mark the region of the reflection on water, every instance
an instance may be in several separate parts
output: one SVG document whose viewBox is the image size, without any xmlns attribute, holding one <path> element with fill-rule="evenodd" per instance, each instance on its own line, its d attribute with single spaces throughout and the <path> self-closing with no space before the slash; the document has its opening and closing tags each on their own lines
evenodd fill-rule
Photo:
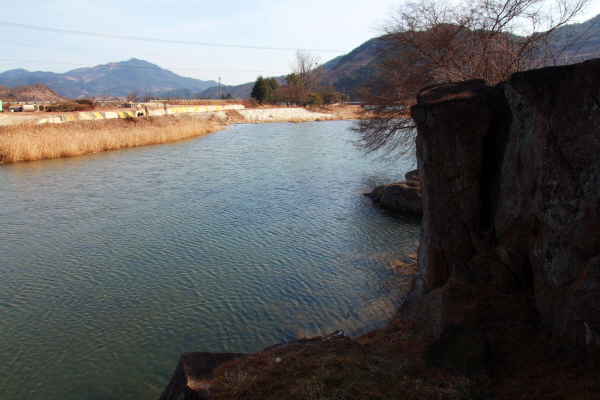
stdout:
<svg viewBox="0 0 600 400">
<path fill-rule="evenodd" d="M 382 164 L 364 157 L 349 143 L 348 122 L 242 125 L 200 138 L 174 143 L 71 158 L 0 166 L 0 315 L 0 399 L 155 399 L 166 384 L 181 353 L 188 351 L 251 351 L 282 341 L 339 330 L 359 331 L 387 319 L 393 312 L 399 298 L 385 283 L 391 275 L 387 262 L 416 251 L 418 222 L 380 209 L 361 194 L 378 184 L 401 179 L 410 166 Z"/>
</svg>

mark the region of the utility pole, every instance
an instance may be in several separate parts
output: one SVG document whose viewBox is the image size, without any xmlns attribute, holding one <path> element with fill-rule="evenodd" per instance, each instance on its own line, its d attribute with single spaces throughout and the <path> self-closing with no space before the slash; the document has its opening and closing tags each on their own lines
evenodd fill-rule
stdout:
<svg viewBox="0 0 600 400">
<path fill-rule="evenodd" d="M 221 100 L 221 77 L 219 77 L 219 100 Z"/>
</svg>

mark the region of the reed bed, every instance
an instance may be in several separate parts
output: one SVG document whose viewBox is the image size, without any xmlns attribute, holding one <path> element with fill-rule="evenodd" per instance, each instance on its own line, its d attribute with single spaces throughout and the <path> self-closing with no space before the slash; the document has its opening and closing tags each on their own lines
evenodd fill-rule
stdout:
<svg viewBox="0 0 600 400">
<path fill-rule="evenodd" d="M 98 121 L 79 121 L 61 124 L 28 125 L 24 124 L 0 127 L 0 164 L 75 156 L 106 151 L 138 146 L 158 144 L 196 137 L 223 129 L 222 124 L 217 121 L 194 118 L 150 117 L 139 118 L 121 119 Z"/>
</svg>

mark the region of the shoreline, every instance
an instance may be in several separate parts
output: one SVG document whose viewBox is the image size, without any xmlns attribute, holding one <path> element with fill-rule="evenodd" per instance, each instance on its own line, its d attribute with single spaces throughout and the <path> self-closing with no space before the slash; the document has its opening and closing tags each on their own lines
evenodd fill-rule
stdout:
<svg viewBox="0 0 600 400">
<path fill-rule="evenodd" d="M 361 108 L 357 106 L 329 106 L 311 110 L 299 107 L 218 110 L 201 112 L 185 112 L 160 116 L 147 116 L 91 120 L 70 120 L 67 116 L 64 123 L 33 124 L 29 115 L 23 116 L 27 122 L 0 126 L 0 165 L 14 163 L 76 156 L 126 148 L 167 143 L 200 136 L 221 130 L 231 124 L 279 122 L 302 122 L 330 120 L 358 119 Z"/>
</svg>

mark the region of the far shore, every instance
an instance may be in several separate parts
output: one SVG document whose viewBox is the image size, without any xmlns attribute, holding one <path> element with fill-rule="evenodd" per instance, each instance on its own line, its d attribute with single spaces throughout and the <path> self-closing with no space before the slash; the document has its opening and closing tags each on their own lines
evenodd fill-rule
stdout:
<svg viewBox="0 0 600 400">
<path fill-rule="evenodd" d="M 69 157 L 131 147 L 164 143 L 191 138 L 218 131 L 230 124 L 274 122 L 301 122 L 327 120 L 359 119 L 362 109 L 358 106 L 344 106 L 329 106 L 308 109 L 297 107 L 250 108 L 246 109 L 172 115 L 156 117 L 148 116 L 132 118 L 89 121 L 75 121 L 56 124 L 34 124 L 33 118 L 43 118 L 45 113 L 12 113 L 8 115 L 0 115 L 0 164 Z M 5 124 L 9 118 L 11 124 Z"/>
</svg>

